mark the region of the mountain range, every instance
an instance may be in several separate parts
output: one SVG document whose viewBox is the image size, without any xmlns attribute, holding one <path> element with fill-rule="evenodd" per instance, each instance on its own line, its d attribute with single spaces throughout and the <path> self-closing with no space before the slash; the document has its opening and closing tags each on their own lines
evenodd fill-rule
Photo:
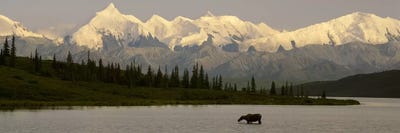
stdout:
<svg viewBox="0 0 400 133">
<path fill-rule="evenodd" d="M 17 54 L 21 56 L 29 56 L 36 48 L 45 59 L 51 59 L 54 53 L 63 60 L 69 51 L 74 55 L 74 60 L 78 62 L 87 58 L 87 51 L 91 51 L 91 57 L 95 59 L 101 58 L 107 62 L 116 62 L 125 65 L 134 62 L 156 67 L 165 65 L 169 67 L 177 65 L 183 68 L 189 68 L 196 63 L 200 63 L 212 75 L 220 74 L 231 80 L 254 76 L 259 78 L 271 80 L 290 80 L 294 81 L 331 80 L 354 74 L 380 71 L 400 68 L 400 20 L 388 17 L 384 18 L 368 13 L 356 12 L 324 22 L 292 31 L 282 31 L 274 29 L 264 23 L 255 24 L 251 22 L 242 20 L 235 16 L 216 16 L 209 12 L 205 15 L 197 19 L 192 19 L 179 16 L 170 21 L 158 15 L 154 15 L 145 22 L 132 15 L 124 15 L 112 4 L 100 11 L 86 24 L 73 33 L 62 38 L 53 39 L 29 30 L 20 23 L 0 15 L 0 39 L 12 35 L 17 36 Z"/>
</svg>

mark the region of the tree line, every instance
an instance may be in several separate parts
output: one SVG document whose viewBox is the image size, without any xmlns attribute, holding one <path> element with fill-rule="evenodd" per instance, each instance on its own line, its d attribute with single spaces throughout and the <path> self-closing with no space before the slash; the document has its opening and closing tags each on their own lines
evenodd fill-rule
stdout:
<svg viewBox="0 0 400 133">
<path fill-rule="evenodd" d="M 8 41 L 8 37 L 5 38 L 5 42 L 4 42 L 2 50 L 0 52 L 0 65 L 6 65 L 11 67 L 15 67 L 16 61 L 16 53 L 15 40 L 15 36 L 12 36 L 11 43 L 11 48 Z"/>
<path fill-rule="evenodd" d="M 43 67 L 43 62 L 41 57 L 37 50 L 35 50 L 34 54 L 29 57 L 32 72 L 48 76 L 54 76 L 63 80 L 76 81 L 80 81 L 113 83 L 127 86 L 131 88 L 136 87 L 172 88 L 209 89 L 231 91 L 240 91 L 273 95 L 296 97 L 307 97 L 307 91 L 302 87 L 294 88 L 292 83 L 289 85 L 287 81 L 279 90 L 273 80 L 269 89 L 257 87 L 254 76 L 247 82 L 247 86 L 239 89 L 237 83 L 224 83 L 221 75 L 216 75 L 210 79 L 208 74 L 204 69 L 203 65 L 194 64 L 191 70 L 185 68 L 181 74 L 179 66 L 174 66 L 169 73 L 167 65 L 163 69 L 160 66 L 156 69 L 149 65 L 146 72 L 142 72 L 143 66 L 134 62 L 125 66 L 124 70 L 119 63 L 109 63 L 105 64 L 101 58 L 97 61 L 91 59 L 89 50 L 87 53 L 87 60 L 83 60 L 79 63 L 75 62 L 70 52 L 67 55 L 66 62 L 58 60 L 55 54 L 53 56 L 50 67 Z M 6 37 L 2 50 L 0 52 L 0 65 L 15 67 L 16 63 L 16 56 L 15 37 L 12 35 L 11 44 L 11 48 L 8 42 L 10 40 Z M 324 90 L 323 97 L 327 97 Z"/>
</svg>

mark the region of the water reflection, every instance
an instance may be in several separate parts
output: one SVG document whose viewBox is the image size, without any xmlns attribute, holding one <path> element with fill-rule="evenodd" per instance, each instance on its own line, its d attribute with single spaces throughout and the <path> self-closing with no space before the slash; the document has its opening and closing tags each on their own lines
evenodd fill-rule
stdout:
<svg viewBox="0 0 400 133">
<path fill-rule="evenodd" d="M 275 105 L 271 106 L 255 105 L 173 105 L 164 106 L 102 107 L 93 106 L 87 107 L 71 106 L 73 107 L 53 107 L 40 110 L 17 110 L 0 112 L 0 133 L 7 133 L 34 132 L 47 133 L 61 132 L 78 133 L 83 132 L 87 133 L 132 132 L 169 132 L 173 133 L 180 132 L 227 132 L 231 133 L 240 132 L 344 132 L 400 132 L 400 115 L 397 113 L 400 112 L 400 99 L 380 99 L 358 98 L 364 105 L 348 106 L 285 106 Z M 240 116 L 249 113 L 262 113 L 262 125 L 254 124 L 237 123 L 237 120 Z"/>
</svg>

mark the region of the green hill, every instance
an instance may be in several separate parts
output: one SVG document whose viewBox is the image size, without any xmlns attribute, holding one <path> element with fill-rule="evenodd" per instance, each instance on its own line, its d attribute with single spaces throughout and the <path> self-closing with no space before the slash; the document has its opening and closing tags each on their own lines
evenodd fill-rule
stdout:
<svg viewBox="0 0 400 133">
<path fill-rule="evenodd" d="M 334 81 L 324 81 L 314 82 L 303 84 L 303 87 L 308 89 L 309 95 L 321 95 L 323 90 L 325 90 L 327 96 L 353 97 L 385 97 L 400 98 L 400 70 L 390 70 L 392 71 L 387 71 L 375 73 L 367 74 L 362 74 L 351 76 L 341 79 Z"/>
</svg>

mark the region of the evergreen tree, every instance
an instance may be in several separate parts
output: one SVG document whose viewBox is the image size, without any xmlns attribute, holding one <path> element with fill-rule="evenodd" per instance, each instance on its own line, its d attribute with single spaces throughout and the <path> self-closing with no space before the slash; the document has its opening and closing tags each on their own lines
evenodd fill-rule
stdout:
<svg viewBox="0 0 400 133">
<path fill-rule="evenodd" d="M 222 88 L 223 80 L 222 82 L 222 77 L 223 76 L 219 75 L 218 82 L 218 89 L 221 90 Z"/>
<path fill-rule="evenodd" d="M 70 52 L 68 52 L 67 58 L 67 62 L 68 64 L 72 64 L 73 62 L 72 56 Z"/>
<path fill-rule="evenodd" d="M 281 87 L 281 95 L 284 96 L 285 96 L 285 88 L 283 84 Z"/>
<path fill-rule="evenodd" d="M 179 67 L 177 66 L 175 66 L 171 73 L 170 78 L 171 76 L 170 81 L 170 86 L 173 87 L 180 87 L 180 83 L 179 72 Z"/>
<path fill-rule="evenodd" d="M 206 72 L 205 77 L 205 78 L 203 82 L 203 88 L 208 89 L 210 88 L 209 77 L 208 79 L 208 75 Z"/>
<path fill-rule="evenodd" d="M 201 64 L 200 68 L 198 80 L 198 84 L 197 82 L 198 86 L 198 88 L 202 88 L 202 89 L 206 88 L 205 83 L 205 76 L 203 67 Z"/>
<path fill-rule="evenodd" d="M 8 42 L 8 37 L 6 37 L 5 42 L 3 46 L 3 55 L 7 57 L 10 56 L 10 50 Z"/>
<path fill-rule="evenodd" d="M 326 93 L 324 89 L 321 96 L 322 99 L 326 99 Z"/>
<path fill-rule="evenodd" d="M 199 83 L 198 78 L 199 78 L 198 73 L 198 64 L 196 63 L 193 67 L 192 72 L 192 76 L 190 80 L 190 87 L 193 88 L 197 88 L 199 87 L 198 84 Z"/>
<path fill-rule="evenodd" d="M 147 86 L 149 87 L 153 86 L 153 72 L 151 67 L 149 64 L 146 76 Z"/>
<path fill-rule="evenodd" d="M 36 72 L 40 72 L 41 70 L 41 55 L 40 57 L 36 48 L 35 52 L 34 63 L 34 71 Z"/>
<path fill-rule="evenodd" d="M 15 40 L 15 36 L 13 36 L 12 39 L 12 43 L 10 57 L 10 61 L 9 66 L 14 67 L 15 67 L 16 53 Z"/>
<path fill-rule="evenodd" d="M 189 71 L 190 70 L 186 69 L 184 71 L 182 82 L 182 86 L 185 88 L 189 88 L 190 86 L 189 75 Z"/>
<path fill-rule="evenodd" d="M 53 54 L 52 67 L 53 69 L 57 69 L 57 65 L 56 56 L 57 55 Z"/>
<path fill-rule="evenodd" d="M 276 95 L 276 93 L 275 82 L 273 81 L 271 85 L 270 91 L 270 95 Z"/>
<path fill-rule="evenodd" d="M 5 63 L 5 58 L 3 54 L 3 50 L 1 50 L 0 53 L 0 65 L 4 65 Z"/>
<path fill-rule="evenodd" d="M 237 91 L 237 85 L 238 84 L 234 83 L 234 91 Z"/>
<path fill-rule="evenodd" d="M 162 74 L 161 70 L 159 66 L 155 79 L 154 87 L 158 88 L 161 87 L 163 78 L 163 72 Z"/>
<path fill-rule="evenodd" d="M 252 92 L 256 92 L 256 85 L 254 77 L 254 75 L 251 80 L 251 90 Z"/>
<path fill-rule="evenodd" d="M 165 73 L 163 78 L 162 85 L 164 88 L 168 88 L 169 87 L 169 83 L 168 70 L 167 66 L 165 66 L 165 68 L 164 73 Z M 179 82 L 179 79 L 178 80 Z"/>
</svg>

